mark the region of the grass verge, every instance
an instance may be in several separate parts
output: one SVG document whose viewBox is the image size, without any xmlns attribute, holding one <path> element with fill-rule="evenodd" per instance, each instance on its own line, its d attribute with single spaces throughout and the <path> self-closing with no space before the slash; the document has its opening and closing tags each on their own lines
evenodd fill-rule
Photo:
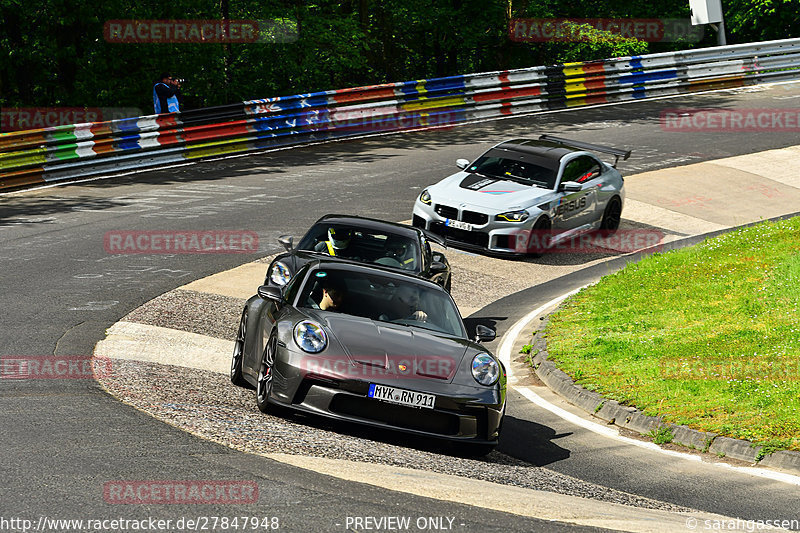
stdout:
<svg viewBox="0 0 800 533">
<path fill-rule="evenodd" d="M 631 265 L 573 296 L 551 317 L 547 329 L 549 357 L 576 382 L 607 397 L 638 408 L 650 416 L 663 416 L 666 421 L 735 438 L 742 438 L 776 449 L 800 450 L 800 268 L 800 217 L 774 223 L 764 223 L 704 241 L 695 247 L 655 255 Z"/>
</svg>

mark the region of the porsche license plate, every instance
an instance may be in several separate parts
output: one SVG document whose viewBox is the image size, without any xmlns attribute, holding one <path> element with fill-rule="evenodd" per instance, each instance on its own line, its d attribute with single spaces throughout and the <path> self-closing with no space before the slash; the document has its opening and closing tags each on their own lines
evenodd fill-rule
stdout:
<svg viewBox="0 0 800 533">
<path fill-rule="evenodd" d="M 446 219 L 445 225 L 454 228 L 469 231 L 473 231 L 473 225 L 468 223 L 452 219 Z"/>
<path fill-rule="evenodd" d="M 368 396 L 386 402 L 420 408 L 433 408 L 436 399 L 435 395 L 407 390 L 383 385 L 370 384 L 369 389 Z"/>
</svg>

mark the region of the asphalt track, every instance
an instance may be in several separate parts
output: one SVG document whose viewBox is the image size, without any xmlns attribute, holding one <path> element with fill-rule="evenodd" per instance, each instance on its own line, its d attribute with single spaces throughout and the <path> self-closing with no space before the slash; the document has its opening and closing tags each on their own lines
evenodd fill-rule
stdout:
<svg viewBox="0 0 800 533">
<path fill-rule="evenodd" d="M 658 124 L 659 111 L 681 107 L 790 108 L 800 99 L 800 88 L 795 84 L 533 116 L 435 131 L 393 135 L 224 160 L 0 197 L 0 256 L 3 282 L 0 356 L 88 355 L 107 328 L 132 309 L 170 289 L 252 259 L 234 255 L 123 256 L 106 254 L 102 237 L 109 230 L 251 229 L 259 233 L 262 255 L 278 251 L 275 239 L 279 233 L 300 234 L 320 213 L 341 212 L 399 220 L 408 219 L 413 200 L 420 188 L 451 172 L 456 157 L 472 157 L 492 143 L 509 137 L 549 133 L 635 149 L 633 159 L 620 167 L 627 174 L 799 144 L 796 132 L 666 132 Z M 346 516 L 409 514 L 416 516 L 455 516 L 463 530 L 543 531 L 584 529 L 422 498 L 347 482 L 237 452 L 188 436 L 111 399 L 91 380 L 0 382 L 0 480 L 0 517 L 39 518 L 164 517 L 234 514 L 220 505 L 124 508 L 103 502 L 102 484 L 115 479 L 256 479 L 261 487 L 259 503 L 237 509 L 235 514 L 279 516 L 286 530 L 337 530 Z M 514 413 L 506 424 L 531 436 L 535 445 L 523 448 L 504 443 L 504 451 L 564 473 L 626 491 L 711 512 L 755 520 L 797 518 L 797 487 L 677 464 L 672 459 L 655 466 L 649 457 L 609 447 L 595 448 L 597 436 L 565 426 L 562 420 L 513 398 Z M 505 306 L 497 324 L 501 331 L 515 320 L 507 310 L 519 304 L 520 315 L 580 280 L 569 276 L 497 304 Z"/>
</svg>

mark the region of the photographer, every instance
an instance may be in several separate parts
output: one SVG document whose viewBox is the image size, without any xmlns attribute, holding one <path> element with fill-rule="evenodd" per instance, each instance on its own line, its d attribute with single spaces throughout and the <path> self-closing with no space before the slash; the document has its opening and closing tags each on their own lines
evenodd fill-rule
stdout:
<svg viewBox="0 0 800 533">
<path fill-rule="evenodd" d="M 180 94 L 181 80 L 175 79 L 167 73 L 163 73 L 153 86 L 153 97 L 155 114 L 178 112 L 180 109 L 179 99 Z"/>
</svg>

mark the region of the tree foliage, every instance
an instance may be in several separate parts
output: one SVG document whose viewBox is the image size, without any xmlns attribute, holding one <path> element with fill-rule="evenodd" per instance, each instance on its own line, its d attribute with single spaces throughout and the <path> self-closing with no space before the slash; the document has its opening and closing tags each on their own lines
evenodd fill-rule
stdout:
<svg viewBox="0 0 800 533">
<path fill-rule="evenodd" d="M 656 4 L 632 3 L 621 0 L 578 0 L 568 3 L 558 0 L 387 0 L 230 0 L 109 0 L 101 3 L 82 0 L 0 0 L 0 105 L 8 106 L 138 107 L 146 113 L 152 108 L 152 83 L 159 73 L 166 70 L 186 80 L 184 108 L 211 106 L 264 97 L 381 83 L 612 57 L 685 48 L 686 43 L 645 43 L 585 27 L 582 42 L 513 43 L 508 36 L 509 19 L 520 17 L 688 18 L 688 0 L 665 0 Z M 105 21 L 124 19 L 221 19 L 226 11 L 230 19 L 259 20 L 279 19 L 297 27 L 297 41 L 241 44 L 127 44 L 107 42 L 102 34 Z M 729 30 L 737 41 L 791 36 L 800 0 L 731 0 L 726 3 Z M 703 45 L 714 44 L 710 35 Z"/>
<path fill-rule="evenodd" d="M 745 42 L 791 38 L 800 35 L 797 22 L 800 17 L 800 0 L 730 0 L 726 4 L 726 22 L 727 30 L 735 42 Z"/>
<path fill-rule="evenodd" d="M 571 33 L 577 37 L 575 41 L 561 51 L 557 59 L 562 62 L 571 62 L 586 61 L 598 59 L 619 57 L 642 54 L 648 52 L 648 43 L 636 39 L 597 29 L 587 24 L 566 23 L 564 25 Z"/>
</svg>

